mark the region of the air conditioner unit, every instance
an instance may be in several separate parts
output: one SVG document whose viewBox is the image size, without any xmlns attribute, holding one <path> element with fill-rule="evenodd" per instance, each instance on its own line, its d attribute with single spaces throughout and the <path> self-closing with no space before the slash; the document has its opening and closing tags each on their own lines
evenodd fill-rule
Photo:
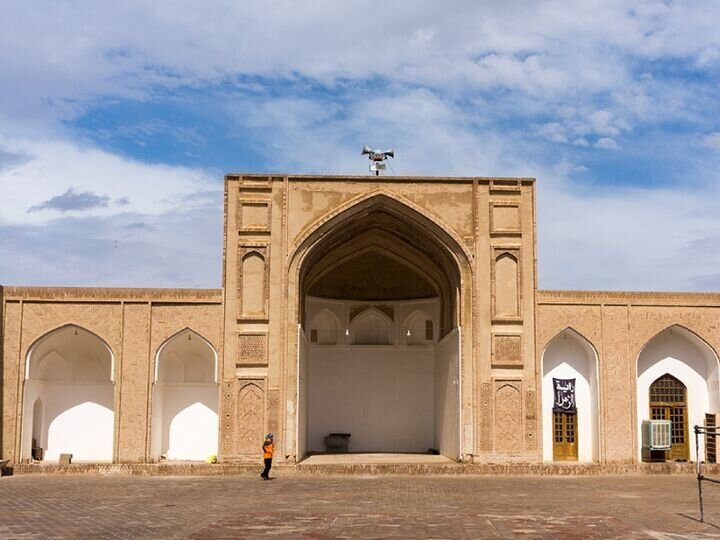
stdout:
<svg viewBox="0 0 720 540">
<path fill-rule="evenodd" d="M 642 423 L 642 460 L 645 462 L 655 461 L 659 459 L 664 461 L 664 455 L 658 456 L 657 454 L 653 455 L 652 452 L 663 452 L 671 449 L 671 421 L 667 420 L 644 420 Z"/>
</svg>

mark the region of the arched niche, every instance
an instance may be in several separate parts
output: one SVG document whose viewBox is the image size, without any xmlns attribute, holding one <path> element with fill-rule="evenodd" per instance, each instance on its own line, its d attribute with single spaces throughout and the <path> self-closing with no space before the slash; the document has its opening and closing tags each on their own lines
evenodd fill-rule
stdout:
<svg viewBox="0 0 720 540">
<path fill-rule="evenodd" d="M 351 343 L 354 345 L 392 345 L 394 342 L 394 327 L 392 319 L 386 314 L 375 308 L 368 308 L 353 319 L 350 324 L 350 331 Z"/>
<path fill-rule="evenodd" d="M 496 257 L 495 264 L 494 289 L 495 293 L 494 304 L 494 315 L 499 318 L 516 317 L 519 315 L 519 290 L 518 283 L 519 273 L 518 260 L 516 256 L 509 252 L 503 252 Z"/>
<path fill-rule="evenodd" d="M 414 346 L 423 345 L 430 345 L 434 343 L 435 339 L 435 323 L 432 316 L 426 311 L 422 309 L 416 309 L 406 318 L 401 327 L 401 333 L 406 345 Z"/>
<path fill-rule="evenodd" d="M 573 460 L 572 454 L 558 455 L 558 443 L 563 443 L 561 434 L 556 432 L 561 430 L 553 410 L 554 396 L 553 379 L 574 379 L 575 383 L 576 421 L 576 461 L 593 462 L 599 460 L 599 395 L 598 356 L 594 347 L 586 338 L 571 328 L 566 328 L 549 342 L 542 355 L 542 414 L 543 436 L 543 457 L 544 461 L 563 460 Z"/>
<path fill-rule="evenodd" d="M 686 415 L 687 432 L 692 434 L 692 426 L 704 424 L 706 413 L 720 413 L 720 387 L 718 381 L 718 359 L 714 350 L 696 334 L 688 329 L 679 325 L 673 325 L 657 334 L 647 342 L 637 358 L 637 385 L 636 383 L 638 460 L 642 459 L 642 436 L 640 427 L 643 421 L 651 418 L 650 397 L 650 386 L 663 375 L 670 375 L 682 383 L 687 390 Z M 687 440 L 687 454 L 690 460 L 697 460 L 694 444 Z M 700 458 L 704 460 L 704 452 L 702 448 Z"/>
<path fill-rule="evenodd" d="M 36 341 L 30 348 L 26 358 L 26 366 L 23 403 L 23 423 L 21 439 L 21 458 L 26 459 L 42 455 L 44 460 L 56 461 L 62 453 L 72 454 L 74 462 L 107 462 L 113 460 L 114 422 L 114 412 L 113 355 L 109 347 L 100 337 L 86 329 L 72 323 L 47 333 Z"/>
<path fill-rule="evenodd" d="M 313 317 L 308 326 L 308 340 L 311 344 L 322 345 L 335 345 L 339 342 L 338 337 L 341 324 L 339 319 L 333 312 L 328 309 L 323 309 Z"/>
<path fill-rule="evenodd" d="M 205 460 L 208 456 L 217 454 L 218 442 L 218 397 L 217 372 L 217 354 L 209 342 L 191 329 L 186 328 L 165 341 L 159 348 L 156 356 L 152 403 L 151 440 L 151 454 L 154 459 L 183 460 Z"/>
<path fill-rule="evenodd" d="M 305 299 L 307 295 L 350 300 L 377 301 L 399 293 L 398 299 L 438 297 L 440 301 L 438 336 L 443 337 L 461 323 L 464 310 L 460 308 L 460 294 L 472 272 L 469 254 L 450 228 L 443 227 L 406 201 L 401 202 L 385 194 L 363 196 L 359 201 L 347 204 L 330 219 L 324 219 L 305 233 L 291 256 L 290 287 L 298 286 L 297 319 L 305 325 Z M 392 286 L 383 288 L 383 284 L 395 282 Z"/>
<path fill-rule="evenodd" d="M 471 339 L 472 334 L 458 331 L 464 317 L 469 316 L 472 267 L 467 249 L 449 228 L 406 201 L 384 194 L 372 194 L 350 201 L 309 227 L 291 250 L 288 287 L 290 296 L 288 324 L 299 323 L 305 331 L 311 330 L 317 305 L 331 305 L 342 321 L 337 347 L 308 347 L 291 340 L 289 355 L 298 358 L 298 413 L 288 412 L 288 422 L 297 428 L 295 454 L 301 458 L 307 451 L 324 452 L 324 438 L 330 432 L 352 432 L 350 451 L 424 452 L 435 447 L 453 459 L 459 457 L 460 423 L 459 389 L 461 358 L 460 335 Z M 433 338 L 439 344 L 421 348 L 410 348 L 400 330 L 407 317 L 409 304 L 433 307 Z"/>
<path fill-rule="evenodd" d="M 264 255 L 258 251 L 252 250 L 247 253 L 242 257 L 241 264 L 241 315 L 253 318 L 262 318 L 266 316 L 266 299 L 265 295 L 266 283 L 266 263 Z"/>
</svg>

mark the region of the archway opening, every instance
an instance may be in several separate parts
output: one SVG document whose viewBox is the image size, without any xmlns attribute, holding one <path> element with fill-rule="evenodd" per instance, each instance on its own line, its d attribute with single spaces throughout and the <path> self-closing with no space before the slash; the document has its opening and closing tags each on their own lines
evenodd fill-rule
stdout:
<svg viewBox="0 0 720 540">
<path fill-rule="evenodd" d="M 718 358 L 710 346 L 695 334 L 682 326 L 674 325 L 654 336 L 645 346 L 637 358 L 637 422 L 638 460 L 642 460 L 642 435 L 640 427 L 643 420 L 658 419 L 672 420 L 673 449 L 665 454 L 664 459 L 681 461 L 698 459 L 693 444 L 689 444 L 688 438 L 692 425 L 704 425 L 706 414 L 714 415 L 720 411 L 720 387 L 718 381 Z M 660 389 L 675 381 L 680 384 L 674 386 L 677 396 L 677 390 L 684 387 L 684 402 L 673 405 L 672 401 L 661 402 Z M 702 447 L 699 458 L 705 459 Z"/>
<path fill-rule="evenodd" d="M 326 229 L 304 259 L 299 271 L 299 354 L 298 457 L 333 450 L 327 437 L 333 434 L 350 434 L 348 451 L 360 453 L 438 453 L 453 459 L 459 458 L 459 388 L 460 336 L 458 320 L 458 299 L 460 287 L 460 270 L 447 245 L 412 218 L 412 209 L 388 208 L 388 198 L 381 197 L 347 219 Z"/>
<path fill-rule="evenodd" d="M 597 354 L 591 344 L 583 336 L 568 327 L 553 339 L 546 348 L 542 357 L 542 392 L 543 460 L 548 461 L 571 461 L 592 462 L 598 460 L 598 391 Z"/>
<path fill-rule="evenodd" d="M 21 450 L 21 458 L 51 461 L 59 460 L 60 454 L 72 454 L 74 462 L 107 462 L 113 459 L 114 406 L 113 359 L 110 349 L 98 336 L 78 326 L 69 325 L 44 335 L 30 349 L 26 363 Z"/>
<path fill-rule="evenodd" d="M 687 409 L 687 388 L 683 383 L 671 375 L 665 374 L 654 381 L 650 386 L 649 393 L 650 419 L 655 420 L 666 420 L 671 421 L 671 449 L 664 452 L 663 460 L 686 461 L 689 457 L 689 431 Z"/>
<path fill-rule="evenodd" d="M 218 453 L 218 409 L 217 356 L 214 349 L 206 340 L 190 329 L 185 329 L 166 341 L 160 348 L 156 357 L 156 370 L 153 390 L 151 452 L 153 459 L 200 461 Z"/>
</svg>

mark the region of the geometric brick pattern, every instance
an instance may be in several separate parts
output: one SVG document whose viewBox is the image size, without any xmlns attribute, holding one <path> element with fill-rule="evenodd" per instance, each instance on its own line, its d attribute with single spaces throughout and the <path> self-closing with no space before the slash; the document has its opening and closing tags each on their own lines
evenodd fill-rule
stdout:
<svg viewBox="0 0 720 540">
<path fill-rule="evenodd" d="M 519 454 L 523 448 L 521 395 L 518 387 L 519 383 L 513 383 L 505 381 L 496 381 L 495 404 L 495 451 L 504 454 Z"/>
<path fill-rule="evenodd" d="M 485 452 L 491 452 L 493 448 L 492 426 L 493 422 L 492 405 L 492 385 L 488 382 L 484 382 L 480 384 L 479 409 L 480 435 L 479 448 Z"/>
<path fill-rule="evenodd" d="M 536 394 L 534 389 L 526 389 L 525 406 L 525 450 L 532 451 L 538 449 L 537 424 L 537 412 Z"/>
<path fill-rule="evenodd" d="M 265 412 L 265 379 L 241 379 L 238 384 L 237 415 L 238 434 L 237 441 L 237 452 L 241 455 L 257 455 L 262 444 Z"/>
<path fill-rule="evenodd" d="M 268 361 L 267 353 L 268 345 L 268 333 L 243 333 L 238 335 L 238 354 L 237 363 L 245 365 L 249 364 L 258 365 L 266 365 Z"/>
<path fill-rule="evenodd" d="M 234 435 L 236 430 L 234 428 L 234 418 L 233 411 L 235 408 L 235 397 L 236 393 L 235 389 L 236 385 L 235 381 L 224 381 L 223 383 L 221 396 L 220 441 L 221 454 L 225 456 L 232 454 L 235 446 L 234 441 Z"/>
<path fill-rule="evenodd" d="M 497 334 L 493 336 L 492 362 L 493 366 L 503 366 L 522 367 L 523 363 L 522 352 L 521 348 L 522 342 L 522 336 L 518 335 L 499 335 Z"/>
</svg>

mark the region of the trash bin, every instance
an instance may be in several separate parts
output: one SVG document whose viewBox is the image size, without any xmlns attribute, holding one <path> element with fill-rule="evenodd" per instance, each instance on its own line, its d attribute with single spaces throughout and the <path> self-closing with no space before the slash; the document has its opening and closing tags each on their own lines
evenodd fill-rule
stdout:
<svg viewBox="0 0 720 540">
<path fill-rule="evenodd" d="M 349 449 L 349 440 L 352 434 L 346 433 L 332 433 L 325 437 L 326 452 L 331 453 L 348 453 Z"/>
</svg>

